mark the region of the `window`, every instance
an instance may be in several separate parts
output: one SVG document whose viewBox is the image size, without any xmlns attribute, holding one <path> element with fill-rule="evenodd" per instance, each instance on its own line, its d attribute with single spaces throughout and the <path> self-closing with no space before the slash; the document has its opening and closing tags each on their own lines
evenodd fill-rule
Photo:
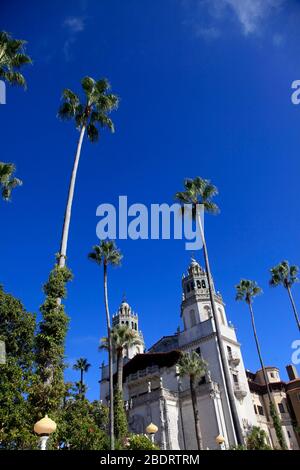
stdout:
<svg viewBox="0 0 300 470">
<path fill-rule="evenodd" d="M 187 293 L 191 292 L 190 291 L 190 287 L 188 283 L 186 286 Z"/>
<path fill-rule="evenodd" d="M 220 308 L 218 310 L 219 312 L 222 324 L 225 325 L 225 320 L 223 312 Z"/>
<path fill-rule="evenodd" d="M 291 434 L 290 431 L 287 430 L 287 434 L 289 438 L 291 438 Z"/>
<path fill-rule="evenodd" d="M 202 280 L 202 288 L 206 288 L 206 284 L 205 280 Z"/>
<path fill-rule="evenodd" d="M 195 350 L 196 353 L 200 356 L 201 356 L 201 348 L 199 347 L 198 346 Z"/>
<path fill-rule="evenodd" d="M 229 359 L 232 358 L 232 350 L 230 346 L 227 346 L 227 351 Z"/>
<path fill-rule="evenodd" d="M 273 372 L 270 373 L 271 378 L 275 378 L 275 376 Z"/>
<path fill-rule="evenodd" d="M 233 382 L 236 384 L 238 384 L 238 378 L 237 374 L 233 374 Z"/>
<path fill-rule="evenodd" d="M 195 281 L 197 282 L 197 288 L 201 289 L 199 288 L 201 288 L 201 284 L 200 280 Z"/>
<path fill-rule="evenodd" d="M 259 415 L 264 416 L 264 411 L 262 406 L 258 405 L 257 407 L 258 413 Z"/>
<path fill-rule="evenodd" d="M 278 404 L 278 406 L 280 413 L 285 413 L 285 409 L 283 403 L 282 402 Z"/>
<path fill-rule="evenodd" d="M 254 407 L 255 414 L 258 414 L 257 410 L 257 406 L 255 404 Z"/>
<path fill-rule="evenodd" d="M 196 325 L 196 319 L 195 312 L 196 311 L 192 310 L 190 312 L 190 326 L 192 327 Z"/>
</svg>

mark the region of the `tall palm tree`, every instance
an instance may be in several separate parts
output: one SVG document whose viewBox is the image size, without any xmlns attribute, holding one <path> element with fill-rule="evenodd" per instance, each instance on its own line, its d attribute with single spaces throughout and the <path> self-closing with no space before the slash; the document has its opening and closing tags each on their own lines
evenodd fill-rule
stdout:
<svg viewBox="0 0 300 470">
<path fill-rule="evenodd" d="M 215 302 L 215 296 L 210 266 L 207 246 L 201 219 L 201 207 L 208 213 L 216 214 L 220 211 L 218 207 L 213 201 L 213 197 L 218 194 L 217 188 L 208 180 L 198 177 L 191 179 L 184 180 L 184 191 L 176 193 L 175 198 L 182 204 L 182 214 L 185 215 L 185 212 L 190 213 L 193 218 L 198 224 L 203 247 L 204 260 L 208 283 L 210 301 L 216 330 L 216 334 L 221 360 L 221 366 L 223 370 L 225 382 L 225 397 L 227 395 L 238 444 L 243 445 L 244 441 L 243 434 L 240 423 L 237 410 L 231 379 L 228 367 L 226 354 L 223 343 L 219 319 Z"/>
<path fill-rule="evenodd" d="M 188 376 L 189 378 L 190 388 L 192 403 L 195 424 L 195 428 L 198 450 L 203 450 L 202 436 L 201 431 L 198 408 L 197 404 L 196 387 L 196 381 L 204 376 L 206 372 L 207 368 L 207 363 L 194 351 L 192 352 L 183 354 L 179 361 L 178 366 L 178 373 L 181 378 Z"/>
<path fill-rule="evenodd" d="M 298 266 L 294 265 L 290 266 L 288 261 L 282 261 L 281 263 L 274 267 L 270 269 L 271 274 L 271 278 L 269 282 L 271 287 L 275 287 L 281 285 L 287 290 L 292 307 L 295 318 L 299 330 L 300 332 L 300 322 L 296 307 L 291 290 L 294 283 L 299 282 L 297 275 L 299 270 Z"/>
<path fill-rule="evenodd" d="M 266 371 L 262 356 L 256 328 L 252 302 L 254 298 L 262 293 L 262 289 L 258 286 L 256 282 L 251 280 L 242 279 L 238 285 L 236 285 L 236 301 L 245 301 L 249 308 L 251 319 L 252 327 L 256 345 L 256 347 L 266 387 L 269 402 L 270 410 L 270 414 L 272 418 L 277 438 L 281 448 L 286 448 L 286 445 L 278 415 L 272 399 L 269 382 Z"/>
<path fill-rule="evenodd" d="M 117 325 L 111 329 L 111 334 L 113 351 L 116 355 L 117 363 L 117 387 L 119 392 L 122 393 L 123 389 L 123 357 L 124 351 L 128 348 L 142 344 L 142 343 L 137 332 L 133 330 L 126 325 Z M 108 349 L 108 342 L 107 338 L 102 338 L 102 344 L 100 345 L 100 349 Z"/>
<path fill-rule="evenodd" d="M 58 260 L 59 266 L 63 267 L 65 264 L 72 207 L 78 167 L 80 158 L 83 140 L 86 132 L 89 140 L 93 143 L 98 141 L 100 134 L 99 128 L 106 128 L 114 133 L 114 125 L 109 115 L 118 105 L 118 98 L 116 95 L 109 93 L 110 85 L 106 79 L 101 79 L 97 81 L 90 77 L 84 77 L 81 82 L 84 94 L 83 100 L 80 100 L 79 96 L 69 89 L 65 89 L 62 96 L 63 100 L 58 112 L 58 117 L 64 120 L 73 120 L 79 132 L 80 132 L 71 176 L 63 226 L 61 242 Z"/>
<path fill-rule="evenodd" d="M 8 163 L 0 162 L 0 186 L 3 200 L 7 201 L 10 200 L 12 190 L 18 186 L 22 186 L 22 181 L 19 179 L 13 176 L 15 172 L 15 165 L 11 163 Z"/>
<path fill-rule="evenodd" d="M 26 41 L 13 38 L 10 34 L 4 31 L 0 31 L 0 79 L 1 79 L 12 85 L 16 85 L 26 87 L 26 81 L 20 70 L 23 65 L 32 63 L 31 58 L 25 54 L 25 47 Z"/>
<path fill-rule="evenodd" d="M 95 245 L 92 252 L 88 256 L 90 260 L 103 267 L 103 271 L 104 275 L 103 279 L 104 287 L 104 297 L 106 316 L 109 360 L 109 389 L 110 411 L 110 435 L 111 449 L 114 450 L 114 430 L 113 389 L 113 355 L 111 331 L 111 324 L 108 299 L 108 289 L 107 274 L 108 266 L 119 266 L 122 258 L 122 254 L 113 241 L 104 241 L 102 240 L 99 245 Z"/>
<path fill-rule="evenodd" d="M 84 396 L 84 392 L 83 394 L 84 389 L 84 385 L 83 378 L 85 372 L 86 374 L 91 366 L 92 365 L 88 363 L 87 359 L 83 358 L 79 358 L 73 366 L 73 369 L 77 371 L 78 369 L 80 372 L 80 391 L 81 389 L 82 399 Z"/>
</svg>

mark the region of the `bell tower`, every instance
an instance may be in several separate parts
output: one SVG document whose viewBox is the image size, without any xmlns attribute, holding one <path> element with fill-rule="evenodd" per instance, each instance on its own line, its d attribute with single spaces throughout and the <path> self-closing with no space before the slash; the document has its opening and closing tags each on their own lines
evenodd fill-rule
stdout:
<svg viewBox="0 0 300 470">
<path fill-rule="evenodd" d="M 134 312 L 124 298 L 117 312 L 113 315 L 112 322 L 113 327 L 117 325 L 125 325 L 132 330 L 136 332 L 142 344 L 131 346 L 126 350 L 124 356 L 129 359 L 133 358 L 137 354 L 144 353 L 145 346 L 142 332 L 138 328 L 138 314 Z"/>
</svg>

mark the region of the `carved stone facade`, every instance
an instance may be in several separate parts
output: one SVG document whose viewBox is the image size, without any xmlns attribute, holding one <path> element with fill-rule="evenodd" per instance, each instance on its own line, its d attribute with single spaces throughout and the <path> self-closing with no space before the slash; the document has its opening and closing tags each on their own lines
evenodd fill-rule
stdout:
<svg viewBox="0 0 300 470">
<path fill-rule="evenodd" d="M 228 448 L 237 444 L 237 440 L 226 388 L 214 321 L 212 315 L 206 273 L 197 262 L 193 259 L 188 269 L 188 273 L 182 277 L 182 290 L 181 317 L 184 328 L 173 335 L 161 337 L 145 354 L 137 354 L 131 351 L 124 364 L 124 396 L 131 432 L 143 433 L 151 421 L 159 427 L 155 439 L 161 449 L 196 449 L 195 424 L 188 378 L 178 379 L 177 364 L 182 352 L 196 351 L 208 364 L 207 376 L 199 381 L 196 387 L 197 400 L 203 444 L 204 448 L 215 449 L 219 447 L 214 438 L 221 434 L 225 439 L 224 448 Z M 239 343 L 233 326 L 227 320 L 225 306 L 220 293 L 214 292 L 223 344 L 227 357 L 226 366 L 229 372 L 240 426 L 245 439 L 251 427 L 259 425 L 253 402 L 253 398 L 250 391 Z M 121 306 L 113 322 L 128 321 L 129 327 L 132 320 L 130 307 L 127 303 L 125 308 Z M 108 394 L 108 368 L 103 366 L 101 382 L 101 399 L 106 401 Z M 289 442 L 289 448 L 295 447 L 293 435 Z"/>
</svg>

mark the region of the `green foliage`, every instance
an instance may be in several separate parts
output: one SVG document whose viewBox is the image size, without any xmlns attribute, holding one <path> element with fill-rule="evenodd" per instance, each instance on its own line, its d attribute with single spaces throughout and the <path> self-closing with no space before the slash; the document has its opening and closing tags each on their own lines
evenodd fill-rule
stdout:
<svg viewBox="0 0 300 470">
<path fill-rule="evenodd" d="M 12 163 L 8 163 L 0 162 L 0 185 L 2 197 L 3 200 L 8 201 L 10 200 L 12 190 L 16 188 L 17 187 L 22 185 L 22 181 L 19 179 L 13 176 L 15 172 L 16 169 L 14 164 Z"/>
<path fill-rule="evenodd" d="M 26 64 L 31 64 L 31 58 L 25 54 L 25 49 L 26 41 L 12 38 L 11 35 L 6 32 L 2 31 L 0 34 L 0 79 L 4 80 L 8 83 L 12 85 L 16 85 L 26 87 L 26 82 L 24 76 L 20 73 L 20 69 Z"/>
<path fill-rule="evenodd" d="M 69 89 L 63 90 L 63 102 L 58 111 L 58 117 L 64 120 L 74 120 L 77 128 L 80 129 L 86 125 L 88 139 L 92 142 L 98 141 L 99 137 L 99 128 L 106 128 L 114 133 L 114 124 L 109 115 L 113 110 L 117 109 L 119 100 L 117 96 L 109 92 L 110 88 L 109 82 L 105 79 L 101 79 L 97 81 L 90 77 L 84 77 L 81 82 L 84 96 L 82 102 L 77 94 Z"/>
<path fill-rule="evenodd" d="M 257 285 L 256 281 L 242 279 L 238 285 L 236 285 L 236 300 L 242 301 L 243 300 L 247 302 L 248 304 L 252 302 L 252 299 L 256 296 L 261 294 L 262 293 L 262 289 Z"/>
<path fill-rule="evenodd" d="M 192 353 L 186 353 L 182 355 L 180 359 L 178 364 L 179 368 L 179 376 L 182 377 L 188 376 L 194 380 L 200 378 L 204 376 L 207 370 L 207 363 L 194 351 L 190 352 Z"/>
<path fill-rule="evenodd" d="M 143 435 L 130 435 L 128 439 L 126 449 L 131 450 L 159 450 L 159 447 L 151 442 L 151 441 L 147 436 Z"/>
<path fill-rule="evenodd" d="M 283 261 L 274 267 L 270 269 L 271 274 L 271 278 L 269 282 L 271 287 L 275 287 L 282 284 L 285 288 L 291 288 L 294 283 L 300 281 L 297 277 L 299 269 L 295 264 L 290 266 L 288 261 Z"/>
<path fill-rule="evenodd" d="M 266 440 L 267 436 L 264 430 L 256 426 L 254 426 L 251 431 L 247 436 L 247 450 L 271 450 L 271 447 L 268 445 Z"/>
<path fill-rule="evenodd" d="M 122 259 L 122 255 L 119 250 L 116 246 L 114 241 L 108 241 L 102 240 L 99 245 L 93 246 L 93 250 L 88 256 L 89 259 L 99 265 L 111 265 L 116 266 L 120 265 Z"/>
<path fill-rule="evenodd" d="M 58 425 L 57 430 L 51 437 L 50 448 L 55 449 L 60 448 L 74 450 L 109 450 L 109 442 L 107 434 L 107 420 L 108 415 L 106 407 L 97 402 L 90 403 L 87 399 L 78 399 L 73 397 L 67 401 L 63 409 L 57 414 L 56 421 Z"/>
<path fill-rule="evenodd" d="M 176 193 L 175 198 L 181 203 L 183 208 L 182 210 L 183 214 L 186 209 L 185 205 L 192 205 L 192 217 L 195 218 L 197 214 L 197 209 L 196 205 L 203 204 L 205 212 L 216 214 L 219 212 L 219 208 L 212 200 L 218 193 L 218 189 L 208 180 L 199 177 L 192 179 L 187 178 L 184 182 L 185 191 Z"/>
<path fill-rule="evenodd" d="M 276 410 L 275 406 L 273 402 L 270 402 L 270 414 L 272 418 L 273 423 L 277 439 L 281 449 L 283 450 L 287 449 L 287 447 L 286 443 L 281 424 L 280 419 Z"/>
<path fill-rule="evenodd" d="M 34 447 L 36 442 L 32 431 L 34 422 L 29 404 L 26 398 L 31 386 L 33 378 L 33 353 L 35 322 L 35 317 L 33 314 L 26 312 L 21 302 L 16 299 L 11 295 L 4 292 L 3 288 L 0 285 L 0 339 L 5 341 L 6 345 L 6 364 L 0 364 L 0 448 L 9 449 L 25 449 Z"/>
<path fill-rule="evenodd" d="M 124 404 L 122 394 L 119 390 L 115 390 L 114 395 L 114 432 L 116 439 L 121 440 L 125 438 L 128 434 L 128 426 L 126 414 L 124 407 Z"/>
<path fill-rule="evenodd" d="M 72 279 L 72 275 L 68 268 L 56 265 L 50 274 L 48 282 L 44 285 L 44 292 L 46 296 L 44 303 L 40 308 L 43 318 L 39 326 L 39 330 L 36 340 L 36 354 L 37 374 L 32 388 L 31 399 L 36 411 L 36 418 L 42 417 L 47 413 L 55 412 L 62 405 L 62 400 L 66 393 L 66 388 L 63 378 L 63 374 L 65 366 L 64 361 L 64 357 L 65 339 L 69 321 L 60 300 L 65 298 L 67 293 L 66 288 L 66 283 Z"/>
</svg>

